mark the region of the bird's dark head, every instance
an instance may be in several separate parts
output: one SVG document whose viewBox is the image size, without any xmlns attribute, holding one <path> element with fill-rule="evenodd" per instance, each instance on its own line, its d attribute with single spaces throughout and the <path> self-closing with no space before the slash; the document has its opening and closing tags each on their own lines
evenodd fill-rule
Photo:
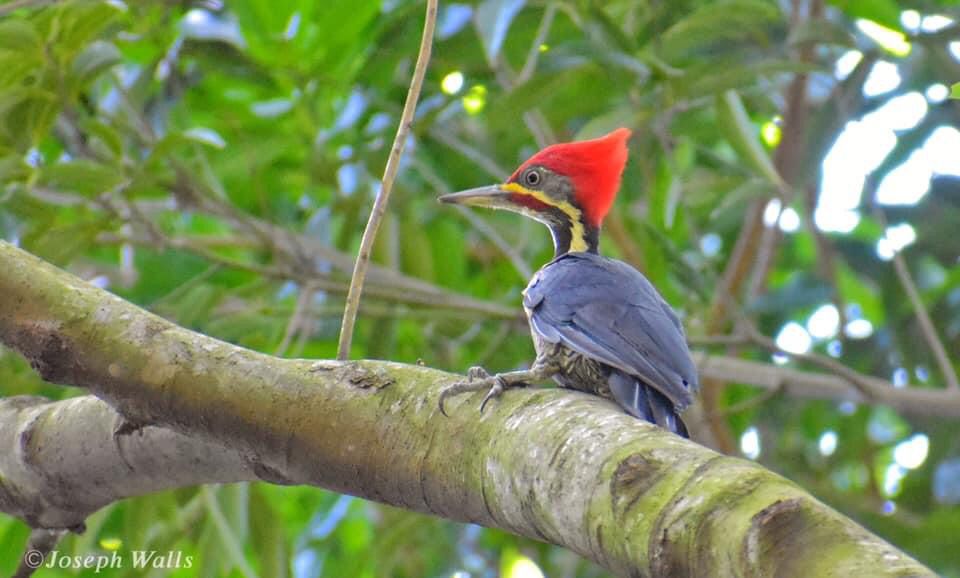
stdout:
<svg viewBox="0 0 960 578">
<path fill-rule="evenodd" d="M 632 132 L 624 127 L 597 139 L 552 145 L 537 153 L 521 165 L 505 183 L 441 196 L 440 200 L 444 202 L 504 209 L 520 213 L 544 223 L 552 230 L 557 255 L 571 251 L 596 252 L 600 227 L 616 196 L 627 159 L 626 143 Z"/>
</svg>

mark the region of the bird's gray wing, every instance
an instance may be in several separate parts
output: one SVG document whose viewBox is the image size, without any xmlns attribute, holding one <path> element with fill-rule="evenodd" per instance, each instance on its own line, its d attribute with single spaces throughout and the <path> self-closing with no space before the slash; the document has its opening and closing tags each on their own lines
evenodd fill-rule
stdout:
<svg viewBox="0 0 960 578">
<path fill-rule="evenodd" d="M 549 342 L 559 342 L 580 353 L 634 376 L 663 394 L 680 410 L 692 402 L 692 393 L 698 386 L 696 370 L 690 356 L 681 324 L 672 310 L 644 276 L 624 263 L 594 255 L 577 253 L 567 255 L 552 262 L 539 272 L 525 292 L 524 301 L 533 330 Z"/>
</svg>

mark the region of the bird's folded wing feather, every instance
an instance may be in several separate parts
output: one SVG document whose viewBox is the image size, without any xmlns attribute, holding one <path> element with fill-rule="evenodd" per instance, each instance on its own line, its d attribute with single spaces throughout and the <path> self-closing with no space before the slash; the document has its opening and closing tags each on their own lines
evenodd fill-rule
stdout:
<svg viewBox="0 0 960 578">
<path fill-rule="evenodd" d="M 569 254 L 547 265 L 525 290 L 524 304 L 530 315 L 531 326 L 543 338 L 552 342 L 559 342 L 580 353 L 635 376 L 664 394 L 680 410 L 692 401 L 691 391 L 698 387 L 696 370 L 690 356 L 681 324 L 669 306 L 644 276 L 624 263 L 590 254 Z"/>
</svg>

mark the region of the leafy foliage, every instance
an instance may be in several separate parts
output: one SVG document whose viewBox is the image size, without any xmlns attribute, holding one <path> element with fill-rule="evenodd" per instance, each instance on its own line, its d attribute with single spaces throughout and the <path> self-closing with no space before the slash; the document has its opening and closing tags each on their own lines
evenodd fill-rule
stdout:
<svg viewBox="0 0 960 578">
<path fill-rule="evenodd" d="M 894 206 L 877 203 L 876 188 L 945 126 L 958 125 L 957 102 L 930 97 L 923 120 L 896 131 L 896 144 L 866 179 L 857 225 L 846 233 L 825 231 L 815 225 L 825 158 L 845 129 L 900 97 L 958 77 L 955 3 L 929 0 L 830 1 L 816 14 L 790 13 L 790 3 L 767 0 L 685 0 L 676 2 L 486 0 L 442 5 L 434 54 L 408 150 L 374 257 L 386 271 L 370 276 L 353 354 L 460 370 L 477 363 L 501 371 L 528 363 L 533 351 L 517 308 L 526 273 L 551 257 L 550 237 L 538 226 L 511 215 L 462 214 L 434 202 L 440 193 L 499 181 L 540 144 L 592 136 L 622 125 L 637 128 L 620 198 L 605 233 L 603 251 L 639 266 L 684 315 L 691 338 L 728 330 L 729 319 L 713 320 L 712 306 L 750 214 L 765 210 L 782 225 L 768 230 L 769 266 L 756 268 L 734 295 L 762 331 L 774 336 L 791 323 L 812 329 L 811 315 L 832 304 L 840 330 L 812 336 L 812 351 L 908 387 L 943 387 L 946 382 L 891 263 L 879 250 L 893 224 L 910 224 L 917 239 L 901 253 L 955 367 L 960 344 L 960 249 L 955 230 L 960 214 L 958 180 L 941 175 L 917 203 Z M 399 117 L 422 24 L 422 6 L 411 0 L 317 2 L 309 0 L 157 3 L 69 0 L 0 14 L 0 236 L 185 326 L 264 352 L 318 358 L 333 357 L 349 268 Z M 517 562 L 531 559 L 550 576 L 603 576 L 574 554 L 493 531 L 458 525 L 319 491 L 255 484 L 168 492 L 124 501 L 94 515 L 85 534 L 67 539 L 60 550 L 83 554 L 114 549 L 182 550 L 199 564 L 171 576 L 439 576 L 462 570 L 476 576 L 509 575 Z M 766 397 L 744 384 L 727 384 L 704 408 L 733 441 L 753 427 L 764 464 L 787 475 L 948 576 L 958 576 L 960 448 L 954 423 L 862 404 Z M 57 398 L 74 393 L 40 381 L 21 359 L 0 349 L 0 392 Z M 863 18 L 908 38 L 913 50 L 896 57 L 858 25 Z M 879 59 L 896 66 L 901 82 L 885 94 L 863 90 Z M 0 547 L 17 552 L 27 537 L 23 523 L 2 518 Z M 906 29 L 905 10 L 954 18 L 938 30 Z M 924 458 L 912 470 L 899 464 L 917 433 L 929 441 Z M 836 63 L 856 51 L 862 56 L 852 71 L 838 75 Z M 770 352 L 744 345 L 737 354 L 770 362 Z M 17 560 L 5 556 L 0 573 L 11 574 Z M 790 87 L 800 81 L 801 106 Z M 960 166 L 956 152 L 937 149 Z"/>
</svg>

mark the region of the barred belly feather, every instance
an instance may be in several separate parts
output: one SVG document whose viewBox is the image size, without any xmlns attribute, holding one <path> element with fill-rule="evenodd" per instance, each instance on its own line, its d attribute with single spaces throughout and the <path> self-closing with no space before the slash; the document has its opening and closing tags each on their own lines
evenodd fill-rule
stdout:
<svg viewBox="0 0 960 578">
<path fill-rule="evenodd" d="M 559 343 L 550 343 L 538 338 L 537 334 L 533 332 L 534 340 L 538 355 L 554 361 L 559 366 L 559 372 L 552 378 L 560 387 L 571 389 L 600 396 L 609 399 L 613 399 L 610 389 L 608 379 L 611 371 L 610 367 L 589 358 Z"/>
</svg>

